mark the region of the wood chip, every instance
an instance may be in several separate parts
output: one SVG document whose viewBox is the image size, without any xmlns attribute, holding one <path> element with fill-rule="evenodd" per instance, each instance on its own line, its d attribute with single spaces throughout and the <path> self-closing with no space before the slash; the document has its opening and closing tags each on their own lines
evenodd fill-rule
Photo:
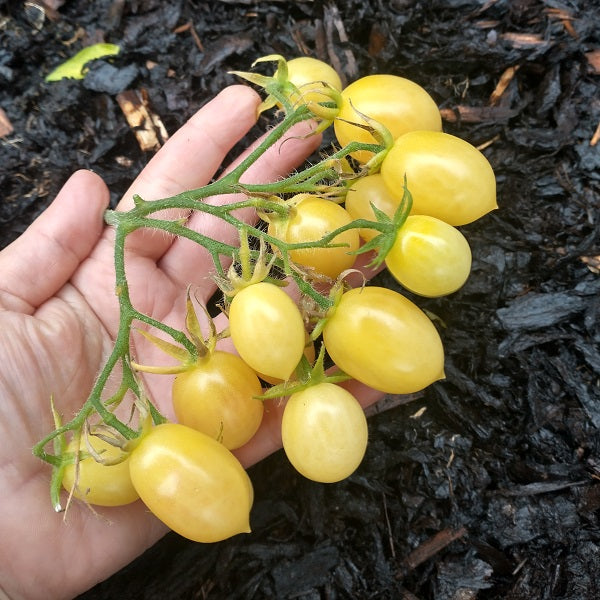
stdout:
<svg viewBox="0 0 600 600">
<path fill-rule="evenodd" d="M 339 10 L 335 4 L 329 4 L 324 9 L 324 21 L 327 37 L 327 46 L 329 58 L 332 65 L 342 78 L 342 82 L 345 84 L 343 75 L 346 73 L 351 80 L 355 78 L 358 72 L 357 62 L 351 49 L 348 45 L 349 40 Z M 337 31 L 339 39 L 343 46 L 348 46 L 343 50 L 346 61 L 346 68 L 344 71 L 335 51 L 332 34 L 334 27 Z"/>
<path fill-rule="evenodd" d="M 588 268 L 592 273 L 596 274 L 600 274 L 600 255 L 596 256 L 582 256 L 580 259 Z"/>
<path fill-rule="evenodd" d="M 519 68 L 519 65 L 515 65 L 507 68 L 502 74 L 495 88 L 490 96 L 489 103 L 491 106 L 495 106 L 499 104 L 503 94 L 504 94 Z"/>
<path fill-rule="evenodd" d="M 475 123 L 488 121 L 497 122 L 502 122 L 507 120 L 516 114 L 516 110 L 505 107 L 485 106 L 475 106 L 459 105 L 453 108 L 444 108 L 440 109 L 440 114 L 445 121 L 452 123 L 456 122 Z"/>
<path fill-rule="evenodd" d="M 600 124 L 599 122 L 594 133 L 590 141 L 590 146 L 595 146 L 600 140 Z"/>
<path fill-rule="evenodd" d="M 204 47 L 199 36 L 194 27 L 192 21 L 188 21 L 188 22 L 174 29 L 173 32 L 177 34 L 184 32 L 189 31 L 198 49 L 202 52 L 204 52 Z"/>
<path fill-rule="evenodd" d="M 559 8 L 546 8 L 545 11 L 550 17 L 560 21 L 563 26 L 569 35 L 575 39 L 577 39 L 578 35 L 574 28 L 572 22 L 574 18 L 567 10 Z"/>
<path fill-rule="evenodd" d="M 600 49 L 595 49 L 585 54 L 587 61 L 592 73 L 596 74 L 600 74 Z"/>
<path fill-rule="evenodd" d="M 550 42 L 542 38 L 540 34 L 535 34 L 512 32 L 508 32 L 500 34 L 499 38 L 510 43 L 517 48 L 534 48 L 543 45 L 550 45 Z"/>
<path fill-rule="evenodd" d="M 14 129 L 7 115 L 4 110 L 0 107 L 0 138 L 7 136 L 13 133 Z"/>
<path fill-rule="evenodd" d="M 139 145 L 142 151 L 157 151 L 168 138 L 168 134 L 159 116 L 151 111 L 145 90 L 127 90 L 117 95 L 117 101 L 130 127 L 134 132 Z"/>
<path fill-rule="evenodd" d="M 467 535 L 467 531 L 464 526 L 456 530 L 448 528 L 439 532 L 419 545 L 418 547 L 405 558 L 402 564 L 406 572 L 413 570 L 455 541 Z"/>
</svg>

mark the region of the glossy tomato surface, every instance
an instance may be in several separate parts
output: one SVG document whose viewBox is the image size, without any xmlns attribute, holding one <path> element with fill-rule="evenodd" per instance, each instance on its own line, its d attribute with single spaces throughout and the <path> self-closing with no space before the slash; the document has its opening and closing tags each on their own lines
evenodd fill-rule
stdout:
<svg viewBox="0 0 600 600">
<path fill-rule="evenodd" d="M 62 483 L 67 492 L 73 490 L 73 496 L 94 505 L 103 506 L 116 506 L 128 504 L 137 500 L 139 496 L 132 483 L 129 472 L 129 458 L 123 454 L 121 449 L 96 436 L 91 435 L 87 437 L 92 448 L 106 463 L 99 462 L 92 456 L 88 456 L 79 461 L 78 467 L 74 464 L 67 466 L 64 471 Z M 79 450 L 88 453 L 87 444 L 82 434 L 80 439 Z M 76 452 L 78 448 L 74 439 L 67 446 L 67 452 Z"/>
<path fill-rule="evenodd" d="M 343 101 L 338 117 L 334 123 L 335 136 L 342 147 L 353 141 L 368 143 L 377 143 L 371 133 L 353 123 L 365 125 L 365 120 L 357 113 L 362 113 L 371 119 L 383 124 L 395 139 L 407 132 L 415 130 L 429 130 L 440 131 L 442 127 L 441 116 L 436 103 L 424 88 L 409 79 L 389 74 L 376 74 L 363 77 L 348 85 L 342 92 Z M 352 154 L 358 161 L 363 163 L 373 156 L 371 152 L 361 151 Z"/>
<path fill-rule="evenodd" d="M 391 218 L 393 216 L 400 204 L 400 199 L 388 189 L 380 173 L 365 176 L 352 183 L 347 193 L 345 201 L 345 208 L 353 220 L 364 219 L 375 222 L 376 218 L 372 206 L 372 204 Z M 380 232 L 374 229 L 366 228 L 361 228 L 358 233 L 363 240 L 368 241 L 380 233 Z"/>
<path fill-rule="evenodd" d="M 262 387 L 256 373 L 238 356 L 224 351 L 215 351 L 199 362 L 197 366 L 178 375 L 174 380 L 172 392 L 174 410 L 179 422 L 202 432 L 219 441 L 229 449 L 238 448 L 251 439 L 261 423 L 263 414 L 263 402 L 255 397 L 262 393 Z"/>
<path fill-rule="evenodd" d="M 303 194 L 295 198 L 288 218 L 271 220 L 267 233 L 287 243 L 300 243 L 320 240 L 327 234 L 351 222 L 352 218 L 344 208 L 330 200 L 309 194 Z M 334 279 L 343 271 L 352 267 L 356 257 L 350 253 L 359 248 L 359 234 L 357 229 L 349 229 L 336 236 L 330 243 L 340 245 L 335 247 L 325 248 L 311 248 L 291 250 L 288 255 L 292 261 L 302 266 L 308 267 L 325 276 Z"/>
<path fill-rule="evenodd" d="M 340 481 L 353 473 L 359 465 L 365 453 L 368 437 L 367 422 L 362 408 L 354 396 L 341 387 L 331 383 L 320 383 L 291 395 L 285 407 L 282 422 L 282 438 L 284 450 L 292 465 L 303 475 L 312 480 L 324 483 Z"/>
<path fill-rule="evenodd" d="M 406 134 L 397 139 L 381 165 L 381 174 L 391 192 L 401 198 L 405 177 L 413 201 L 412 214 L 421 214 L 433 216 L 455 226 L 469 223 L 497 208 L 495 175 L 489 162 L 479 150 L 460 138 L 446 133 L 429 131 L 415 131 Z"/>
<path fill-rule="evenodd" d="M 236 293 L 231 302 L 229 310 L 229 324 L 231 337 L 236 348 L 242 358 L 255 372 L 286 381 L 296 368 L 304 352 L 305 338 L 305 329 L 302 316 L 297 306 L 281 287 L 265 282 L 260 282 L 246 287 Z"/>
<path fill-rule="evenodd" d="M 152 513 L 174 531 L 193 541 L 209 543 L 223 540 L 237 534 L 250 531 L 249 515 L 253 500 L 253 489 L 248 475 L 234 455 L 221 444 L 209 436 L 181 424 L 167 423 L 154 427 L 141 441 L 131 454 L 129 466 L 132 481 L 141 498 Z"/>
<path fill-rule="evenodd" d="M 382 287 L 368 286 L 346 291 L 323 328 L 323 340 L 328 353 L 337 366 L 346 373 L 361 382 L 383 392 L 402 394 L 412 393 L 423 389 L 434 381 L 443 378 L 444 353 L 441 340 L 435 327 L 425 313 L 409 300 L 397 292 Z"/>
<path fill-rule="evenodd" d="M 288 80 L 292 82 L 299 90 L 302 94 L 302 99 L 306 102 L 326 102 L 331 99 L 319 91 L 323 87 L 322 83 L 325 83 L 334 89 L 339 91 L 343 88 L 341 80 L 335 69 L 328 64 L 316 58 L 302 56 L 287 61 L 288 75 Z"/>
<path fill-rule="evenodd" d="M 471 267 L 471 252 L 467 240 L 459 230 L 445 222 L 430 216 L 422 215 L 413 215 L 408 217 L 398 232 L 394 244 L 385 258 L 386 267 L 398 281 L 407 289 L 422 296 L 433 297 L 442 296 L 455 292 L 467 281 Z"/>
</svg>

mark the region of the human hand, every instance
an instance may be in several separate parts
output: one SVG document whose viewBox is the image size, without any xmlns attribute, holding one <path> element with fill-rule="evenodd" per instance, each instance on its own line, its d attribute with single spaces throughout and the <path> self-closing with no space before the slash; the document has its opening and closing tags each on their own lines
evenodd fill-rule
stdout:
<svg viewBox="0 0 600 600">
<path fill-rule="evenodd" d="M 50 468 L 31 454 L 31 447 L 54 428 L 49 402 L 52 395 L 61 414 L 72 415 L 81 407 L 110 349 L 118 329 L 119 305 L 114 293 L 113 231 L 104 225 L 102 215 L 108 204 L 108 191 L 101 179 L 89 171 L 79 171 L 70 178 L 52 204 L 21 237 L 0 253 L 0 409 L 2 514 L 0 520 L 0 598 L 71 598 L 124 566 L 165 533 L 166 528 L 139 503 L 92 512 L 83 502 L 72 502 L 65 521 L 51 510 L 48 491 Z M 223 91 L 179 130 L 139 175 L 118 207 L 124 211 L 131 205 L 134 192 L 149 201 L 207 184 L 231 149 L 254 124 L 259 97 L 247 87 L 234 86 Z M 209 274 L 213 266 L 207 252 L 189 242 L 142 229 L 128 237 L 127 271 L 133 304 L 142 311 L 179 327 L 185 314 L 185 289 L 193 283 L 198 301 L 206 303 L 217 289 Z M 304 137 L 306 123 L 292 137 L 270 149 L 244 176 L 244 182 L 264 182 L 284 176 L 316 148 L 319 136 Z M 247 467 L 281 446 L 279 431 L 280 411 L 273 405 L 254 440 L 236 453 Z M 237 234 L 204 214 L 193 214 L 187 225 L 232 244 Z M 147 391 L 160 410 L 170 416 L 168 405 L 170 380 L 156 377 L 147 380 Z M 156 364 L 151 345 L 136 349 L 141 363 Z M 360 399 L 366 406 L 381 395 L 361 387 Z"/>
</svg>

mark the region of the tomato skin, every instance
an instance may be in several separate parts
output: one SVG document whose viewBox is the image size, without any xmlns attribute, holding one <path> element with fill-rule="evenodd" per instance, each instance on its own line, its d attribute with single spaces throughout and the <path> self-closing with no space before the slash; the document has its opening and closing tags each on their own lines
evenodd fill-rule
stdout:
<svg viewBox="0 0 600 600">
<path fill-rule="evenodd" d="M 91 455 L 79 461 L 78 470 L 78 477 L 76 474 L 77 468 L 75 464 L 67 465 L 64 471 L 62 482 L 64 488 L 70 492 L 73 488 L 73 496 L 94 505 L 101 506 L 118 506 L 128 504 L 137 500 L 139 496 L 132 483 L 129 473 L 128 457 L 116 464 L 103 464 L 95 460 Z M 109 460 L 117 460 L 122 454 L 122 450 L 91 434 L 88 438 L 93 449 L 103 457 Z M 74 439 L 67 445 L 67 452 L 76 452 L 78 448 Z M 83 436 L 80 439 L 79 450 L 86 452 L 87 446 Z M 73 487 L 77 476 L 77 486 Z"/>
<path fill-rule="evenodd" d="M 339 481 L 351 475 L 359 465 L 363 458 L 367 447 L 368 433 L 367 421 L 363 409 L 352 394 L 335 384 L 325 382 L 317 384 L 290 396 L 284 410 L 282 422 L 282 439 L 285 453 L 296 470 L 306 477 L 317 482 L 328 483 Z"/>
<path fill-rule="evenodd" d="M 250 531 L 249 515 L 253 500 L 253 488 L 248 475 L 234 455 L 221 444 L 207 435 L 180 424 L 166 423 L 154 427 L 140 442 L 131 454 L 129 466 L 132 481 L 141 498 L 151 512 L 175 532 L 193 541 L 208 543 L 220 541 L 237 534 Z"/>
<path fill-rule="evenodd" d="M 310 338 L 310 334 L 307 332 L 305 332 L 305 346 L 303 354 L 307 361 L 308 361 L 309 365 L 313 365 L 315 361 L 316 355 L 315 347 L 314 343 Z M 284 380 L 272 377 L 259 372 L 257 375 L 264 381 L 272 385 L 277 385 L 284 382 Z"/>
<path fill-rule="evenodd" d="M 433 216 L 455 226 L 463 225 L 474 221 L 497 207 L 496 198 L 496 182 L 492 167 L 483 154 L 473 146 L 460 138 L 446 133 L 427 131 L 415 131 L 406 134 L 397 139 L 385 158 L 381 166 L 381 174 L 390 191 L 398 197 L 402 197 L 405 174 L 408 188 L 412 196 L 412 214 L 421 214 Z"/>
<path fill-rule="evenodd" d="M 373 204 L 391 218 L 393 216 L 400 204 L 400 199 L 393 194 L 387 187 L 380 172 L 375 174 L 365 176 L 352 183 L 347 193 L 345 201 L 345 208 L 353 220 L 364 219 L 372 221 L 377 220 L 370 204 Z M 358 233 L 363 240 L 368 241 L 377 236 L 380 232 L 374 229 L 365 228 L 361 228 Z"/>
<path fill-rule="evenodd" d="M 288 80 L 296 86 L 303 94 L 303 98 L 304 102 L 324 102 L 329 101 L 331 99 L 317 91 L 311 92 L 306 91 L 310 90 L 322 88 L 318 83 L 323 81 L 339 92 L 342 88 L 342 82 L 337 72 L 328 64 L 316 58 L 303 56 L 292 59 L 287 62 L 288 76 Z"/>
<path fill-rule="evenodd" d="M 422 296 L 435 297 L 453 293 L 463 285 L 469 276 L 471 265 L 471 252 L 468 242 L 459 230 L 441 220 L 425 215 L 410 215 L 397 233 L 396 241 L 385 258 L 386 266 L 393 276 L 407 289 Z"/>
<path fill-rule="evenodd" d="M 296 368 L 304 352 L 305 338 L 305 329 L 301 313 L 291 298 L 278 286 L 264 281 L 246 287 L 236 293 L 231 302 L 229 310 L 229 325 L 231 337 L 235 347 L 244 361 L 257 373 L 287 381 Z"/>
<path fill-rule="evenodd" d="M 323 340 L 328 353 L 337 366 L 353 378 L 373 388 L 387 393 L 408 394 L 421 390 L 436 380 L 443 378 L 444 351 L 439 334 L 430 320 L 415 304 L 397 292 L 382 287 L 368 286 L 349 290 L 344 293 L 323 328 Z"/>
<path fill-rule="evenodd" d="M 202 432 L 219 441 L 228 449 L 235 449 L 249 441 L 256 432 L 262 420 L 263 412 L 263 402 L 255 397 L 262 393 L 262 387 L 256 374 L 239 356 L 218 350 L 213 352 L 193 368 L 178 375 L 174 380 L 172 393 L 173 405 L 178 422 Z"/>
<path fill-rule="evenodd" d="M 368 143 L 376 143 L 375 138 L 367 131 L 351 123 L 366 124 L 357 111 L 382 124 L 389 130 L 394 140 L 407 132 L 415 130 L 428 130 L 441 131 L 442 125 L 441 116 L 437 105 L 424 88 L 409 79 L 389 74 L 376 74 L 363 77 L 355 81 L 342 90 L 343 101 L 338 117 L 334 122 L 335 136 L 342 147 L 353 141 Z M 354 158 L 363 163 L 368 161 L 374 154 L 364 151 L 353 153 Z"/>
<path fill-rule="evenodd" d="M 300 194 L 292 207 L 288 218 L 274 219 L 269 223 L 268 233 L 273 236 L 287 243 L 296 243 L 320 240 L 323 236 L 340 227 L 349 224 L 353 219 L 343 207 L 329 200 L 309 194 Z M 297 264 L 315 269 L 318 273 L 334 279 L 343 271 L 352 267 L 357 256 L 348 253 L 358 250 L 359 244 L 359 235 L 357 229 L 350 229 L 335 237 L 331 243 L 346 245 L 332 248 L 310 248 L 293 250 L 289 252 L 290 259 Z"/>
</svg>

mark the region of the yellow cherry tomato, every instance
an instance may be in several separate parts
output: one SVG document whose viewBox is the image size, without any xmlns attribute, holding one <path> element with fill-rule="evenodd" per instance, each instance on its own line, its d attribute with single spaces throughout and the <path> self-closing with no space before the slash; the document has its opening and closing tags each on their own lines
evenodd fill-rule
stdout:
<svg viewBox="0 0 600 600">
<path fill-rule="evenodd" d="M 290 201 L 294 201 L 288 217 L 281 218 L 274 218 L 269 224 L 268 233 L 273 236 L 287 243 L 296 243 L 318 241 L 325 235 L 351 222 L 352 218 L 344 208 L 330 200 L 309 194 L 301 194 Z M 318 273 L 334 279 L 343 271 L 352 267 L 357 256 L 349 254 L 359 248 L 359 235 L 357 229 L 349 229 L 335 237 L 330 243 L 342 245 L 329 248 L 311 248 L 291 250 L 289 256 L 293 262 L 303 266 L 310 267 Z"/>
<path fill-rule="evenodd" d="M 342 147 L 353 141 L 368 143 L 377 143 L 374 137 L 366 130 L 352 123 L 368 125 L 357 111 L 382 124 L 389 130 L 393 138 L 396 139 L 407 132 L 415 130 L 429 130 L 440 131 L 442 127 L 441 116 L 437 105 L 424 88 L 409 79 L 389 74 L 376 74 L 363 77 L 348 85 L 342 92 L 343 101 L 337 118 L 334 122 L 335 136 Z M 374 155 L 370 152 L 362 151 L 352 154 L 359 162 L 365 163 Z"/>
<path fill-rule="evenodd" d="M 191 369 L 180 374 L 174 380 L 172 394 L 174 410 L 179 422 L 217 439 L 228 449 L 235 449 L 249 441 L 256 432 L 262 420 L 263 412 L 263 402 L 255 397 L 262 393 L 262 387 L 256 373 L 237 355 L 221 351 L 214 351 Z"/>
<path fill-rule="evenodd" d="M 471 267 L 471 252 L 467 240 L 459 230 L 441 220 L 425 215 L 413 215 L 408 217 L 398 232 L 394 244 L 385 258 L 386 267 L 398 281 L 407 289 L 422 296 L 431 297 L 443 296 L 454 292 L 460 288 L 468 278 Z"/>
<path fill-rule="evenodd" d="M 404 135 L 397 139 L 381 165 L 381 174 L 390 191 L 398 197 L 402 198 L 405 175 L 408 188 L 413 198 L 412 214 L 421 214 L 433 216 L 455 226 L 463 225 L 474 221 L 497 207 L 496 196 L 496 181 L 492 167 L 484 155 L 476 148 L 460 138 L 446 133 L 431 131 L 414 131 Z"/>
<path fill-rule="evenodd" d="M 371 204 L 386 214 L 391 218 L 399 206 L 401 200 L 388 189 L 380 173 L 365 176 L 352 183 L 347 193 L 345 201 L 345 208 L 353 220 L 364 219 L 372 221 L 376 220 Z M 364 228 L 360 228 L 359 233 L 360 237 L 367 242 L 372 239 L 381 232 L 374 229 Z"/>
<path fill-rule="evenodd" d="M 367 422 L 362 408 L 354 396 L 340 386 L 325 382 L 314 385 L 291 395 L 285 407 L 282 422 L 282 440 L 285 453 L 296 470 L 309 479 L 324 483 L 340 481 L 353 473 L 363 459 L 367 445 L 368 437 Z"/>
<path fill-rule="evenodd" d="M 231 302 L 229 310 L 229 328 L 233 343 L 242 358 L 255 372 L 283 380 L 289 379 L 299 362 L 304 351 L 305 339 L 305 329 L 302 316 L 297 306 L 282 288 L 267 282 L 262 282 L 249 285 L 236 293 Z"/>
<path fill-rule="evenodd" d="M 302 94 L 302 100 L 307 103 L 310 102 L 326 102 L 331 100 L 327 96 L 319 91 L 323 87 L 322 82 L 326 83 L 334 89 L 340 91 L 342 88 L 342 82 L 337 72 L 328 64 L 318 59 L 312 57 L 302 56 L 287 61 L 288 76 L 288 80 L 296 86 Z"/>
<path fill-rule="evenodd" d="M 141 498 L 151 512 L 175 532 L 194 541 L 208 543 L 220 541 L 237 534 L 250 531 L 249 515 L 253 500 L 253 488 L 247 473 L 233 454 L 216 440 L 200 432 L 180 424 L 166 423 L 154 427 L 140 442 L 130 455 L 129 466 L 132 481 Z"/>
<path fill-rule="evenodd" d="M 73 492 L 73 496 L 94 505 L 103 506 L 118 506 L 128 504 L 137 500 L 139 496 L 132 483 L 129 472 L 129 458 L 121 449 L 94 435 L 89 435 L 88 439 L 92 448 L 107 464 L 99 462 L 92 456 L 88 456 L 80 460 L 78 465 L 72 464 L 66 466 L 63 475 L 62 484 L 65 489 Z M 75 453 L 78 449 L 83 452 L 89 452 L 83 434 L 78 447 L 74 438 L 67 446 L 67 451 Z M 110 463 L 124 459 L 114 464 Z"/>
<path fill-rule="evenodd" d="M 314 342 L 310 341 L 310 336 L 308 332 L 305 332 L 305 341 L 304 356 L 310 365 L 313 365 L 316 355 Z M 272 385 L 283 383 L 283 380 L 266 375 L 262 373 L 257 373 L 258 376 L 264 381 Z"/>
<path fill-rule="evenodd" d="M 387 393 L 406 394 L 421 390 L 443 376 L 444 351 L 438 332 L 428 317 L 412 302 L 397 292 L 383 287 L 369 286 L 350 290 L 344 293 L 323 328 L 323 339 L 327 352 L 338 367 L 353 378 L 376 389 Z"/>
</svg>

